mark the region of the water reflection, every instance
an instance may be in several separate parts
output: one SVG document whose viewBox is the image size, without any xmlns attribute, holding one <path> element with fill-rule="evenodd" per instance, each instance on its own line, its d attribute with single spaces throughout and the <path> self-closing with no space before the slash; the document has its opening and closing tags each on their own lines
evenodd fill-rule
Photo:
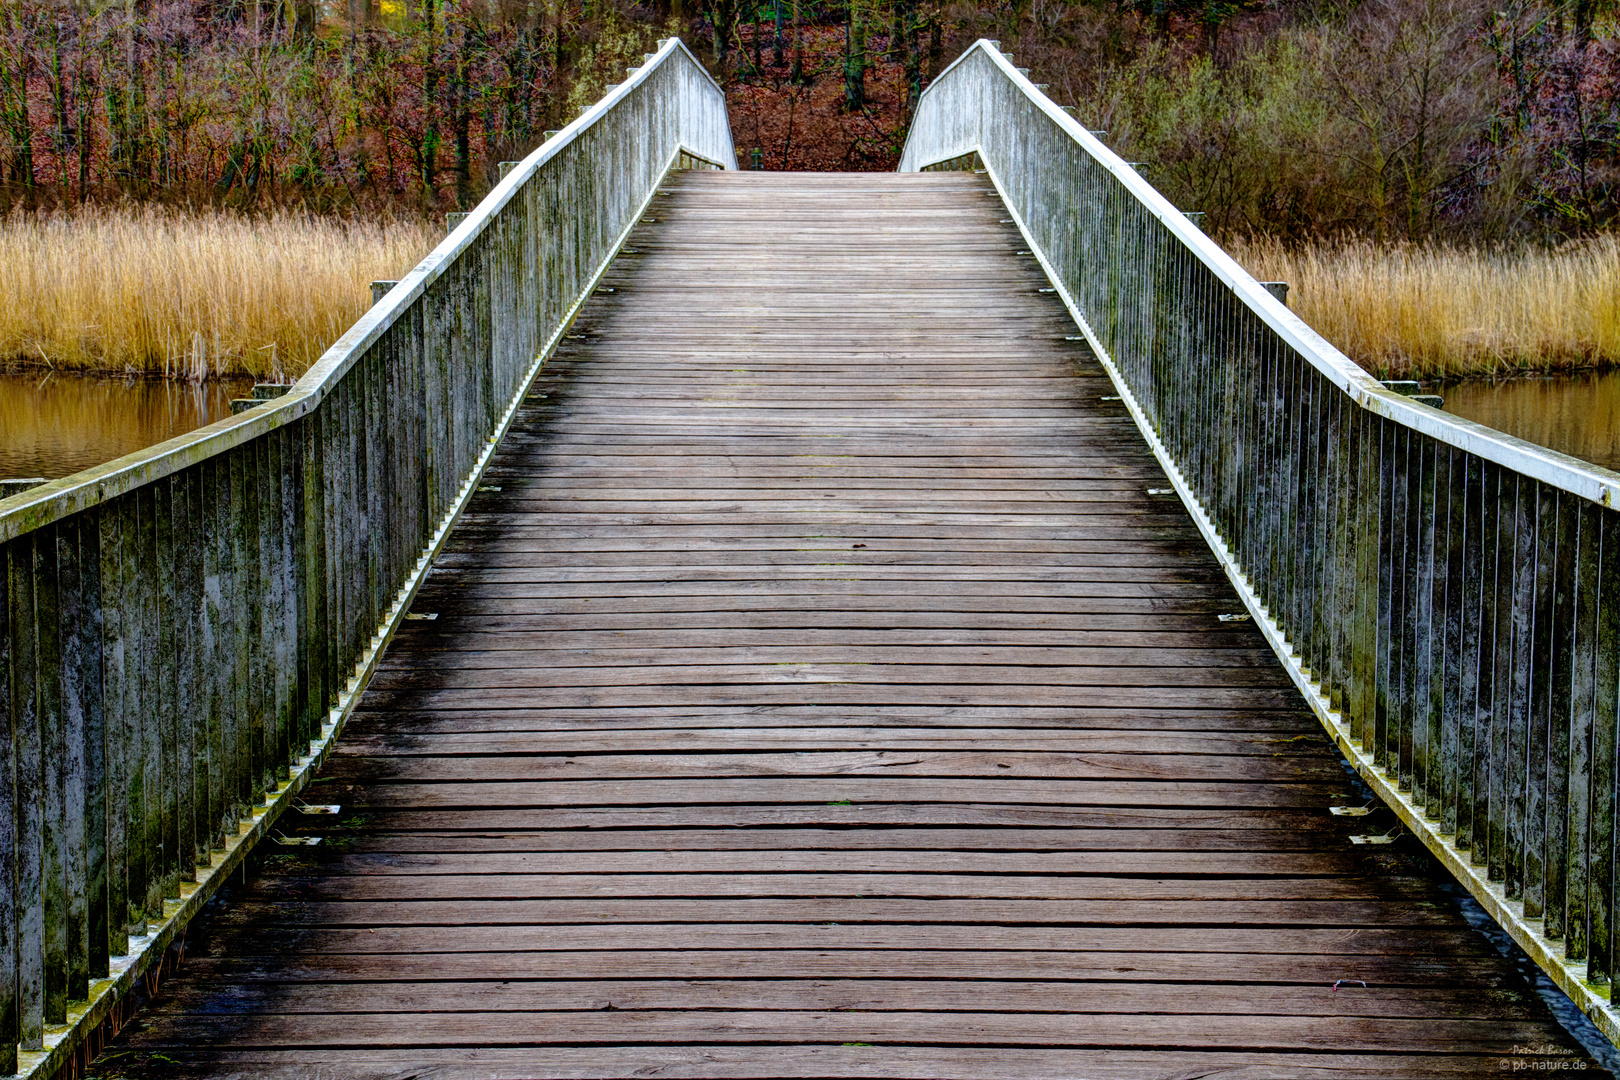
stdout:
<svg viewBox="0 0 1620 1080">
<path fill-rule="evenodd" d="M 152 379 L 124 379 L 36 371 L 0 372 L 0 478 L 40 477 L 56 479 L 152 445 L 230 415 L 229 400 L 251 392 L 252 379 L 213 381 L 201 385 Z"/>
<path fill-rule="evenodd" d="M 1492 382 L 1468 382 L 1446 385 L 1439 390 L 1445 400 L 1445 411 L 1527 440 L 1620 472 L 1620 370 L 1607 373 L 1545 378 L 1521 378 Z"/>
</svg>

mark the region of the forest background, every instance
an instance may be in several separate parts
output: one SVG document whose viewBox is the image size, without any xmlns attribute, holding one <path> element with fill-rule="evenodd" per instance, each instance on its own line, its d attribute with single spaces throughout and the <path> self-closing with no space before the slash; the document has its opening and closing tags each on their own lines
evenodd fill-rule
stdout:
<svg viewBox="0 0 1620 1080">
<path fill-rule="evenodd" d="M 1610 0 L 554 0 L 125 0 L 104 6 L 48 0 L 0 0 L 0 357 L 72 366 L 180 370 L 236 368 L 263 370 L 265 328 L 221 339 L 219 324 L 255 301 L 236 297 L 206 317 L 147 317 L 150 326 L 112 325 L 95 308 L 129 307 L 130 272 L 94 266 L 98 238 L 123 228 L 132 257 L 180 259 L 170 278 L 209 277 L 204 241 L 177 239 L 199 221 L 263 252 L 299 232 L 371 245 L 387 260 L 432 245 L 441 211 L 469 208 L 494 181 L 497 162 L 522 158 L 672 33 L 689 42 L 726 89 L 739 159 L 770 169 L 893 169 L 921 89 L 973 39 L 992 37 L 1077 117 L 1263 277 L 1291 279 L 1301 300 L 1337 298 L 1306 318 L 1362 362 L 1389 372 L 1604 365 L 1620 362 L 1620 4 Z M 358 288 L 350 306 L 300 331 L 310 342 L 270 349 L 277 369 L 297 373 L 365 303 Z M 20 297 L 54 289 L 41 308 L 73 308 L 78 343 L 52 338 Z M 1393 293 L 1461 305 L 1447 314 L 1378 306 Z M 1511 334 L 1484 326 L 1505 311 L 1531 321 Z M 404 266 L 372 266 L 359 257 L 352 275 L 397 276 Z M 304 276 L 283 266 L 289 289 Z"/>
</svg>

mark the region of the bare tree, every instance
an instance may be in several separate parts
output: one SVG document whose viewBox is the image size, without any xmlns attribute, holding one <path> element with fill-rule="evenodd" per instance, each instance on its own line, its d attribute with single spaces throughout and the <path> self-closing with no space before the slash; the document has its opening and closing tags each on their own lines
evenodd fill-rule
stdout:
<svg viewBox="0 0 1620 1080">
<path fill-rule="evenodd" d="M 870 14 L 870 0 L 847 0 L 847 11 L 845 29 L 844 104 L 846 109 L 852 111 L 862 108 L 865 103 L 865 76 L 867 65 L 867 39 Z"/>
<path fill-rule="evenodd" d="M 1493 57 L 1484 40 L 1487 12 L 1480 0 L 1365 0 L 1338 34 L 1327 35 L 1326 90 L 1345 131 L 1342 150 L 1365 180 L 1367 215 L 1381 238 L 1392 232 L 1414 239 L 1425 239 L 1432 231 L 1443 203 L 1481 164 L 1474 150 L 1495 112 Z"/>
</svg>

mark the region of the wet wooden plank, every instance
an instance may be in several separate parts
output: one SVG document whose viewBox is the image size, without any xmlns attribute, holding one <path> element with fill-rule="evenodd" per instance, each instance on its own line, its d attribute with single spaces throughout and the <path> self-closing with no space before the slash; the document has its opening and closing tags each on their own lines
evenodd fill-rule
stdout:
<svg viewBox="0 0 1620 1080">
<path fill-rule="evenodd" d="M 973 931 L 975 950 L 1039 951 L 1043 954 L 1149 953 L 1311 956 L 1320 959 L 1350 957 L 1374 967 L 1394 957 L 1477 959 L 1495 955 L 1490 944 L 1466 928 L 1280 928 L 1000 926 L 979 925 Z M 275 926 L 216 930 L 197 958 L 289 955 L 346 957 L 452 952 L 464 956 L 489 953 L 623 952 L 626 945 L 624 930 L 600 918 L 587 925 L 550 924 L 446 927 L 290 928 Z M 760 953 L 811 949 L 868 952 L 931 950 L 950 953 L 961 943 L 961 928 L 950 924 L 768 924 L 683 922 L 676 924 L 638 924 L 634 930 L 636 953 L 694 950 L 747 950 Z"/>
<path fill-rule="evenodd" d="M 802 985 L 763 980 L 576 980 L 548 981 L 544 986 L 546 1011 L 606 1011 L 610 1002 L 616 1010 L 746 1009 L 755 1010 L 915 1010 L 987 1013 L 1033 1011 L 1057 1014 L 1145 1013 L 1175 1015 L 1222 1015 L 1511 1019 L 1532 995 L 1526 990 L 1424 990 L 1354 987 L 1354 992 L 1276 987 L 1203 986 L 1195 996 L 1165 984 L 985 981 L 963 983 L 886 980 L 818 980 Z M 306 983 L 295 997 L 260 983 L 231 983 L 177 991 L 189 1010 L 217 1015 L 254 1009 L 291 1015 L 349 1011 L 362 1001 L 375 1012 L 433 1012 L 446 996 L 479 1010 L 533 1012 L 539 985 L 531 980 L 513 983 L 383 984 L 367 988 L 364 1000 L 353 986 L 340 983 Z"/>
<path fill-rule="evenodd" d="M 402 756 L 623 753 L 666 751 L 674 747 L 693 752 L 713 750 L 956 750 L 981 749 L 996 752 L 1143 754 L 1153 752 L 1204 755 L 1315 755 L 1332 754 L 1325 742 L 1310 735 L 1283 736 L 1267 733 L 1244 737 L 1223 732 L 1105 730 L 1084 732 L 1029 728 L 1012 735 L 959 730 L 845 727 L 764 729 L 764 734 L 748 729 L 714 727 L 695 731 L 661 728 L 587 734 L 563 731 L 459 731 L 436 734 L 357 734 L 345 740 L 338 757 L 391 755 Z"/>
<path fill-rule="evenodd" d="M 830 775 L 822 777 L 718 778 L 622 780 L 420 782 L 330 784 L 350 807 L 468 809 L 489 807 L 629 805 L 729 802 L 738 804 L 873 802 L 898 803 L 970 801 L 995 804 L 1215 807 L 1316 807 L 1352 799 L 1345 784 L 1285 782 L 1229 783 L 1152 780 L 1119 781 L 1058 779 L 900 778 Z"/>
<path fill-rule="evenodd" d="M 345 818 L 349 826 L 337 835 L 347 844 L 363 840 L 364 831 L 436 833 L 445 831 L 569 829 L 588 835 L 598 831 L 649 828 L 689 830 L 720 827 L 732 832 L 757 829 L 834 827 L 847 832 L 850 826 L 925 828 L 939 825 L 1121 830 L 1165 829 L 1211 834 L 1270 828 L 1309 833 L 1332 827 L 1341 819 L 1324 819 L 1317 809 L 1277 809 L 992 805 L 945 801 L 935 803 L 857 804 L 840 802 L 803 805 L 682 805 L 618 807 L 496 808 L 448 813 L 431 809 L 352 810 Z"/>
<path fill-rule="evenodd" d="M 427 709 L 464 706 L 473 692 L 484 709 L 523 709 L 539 707 L 654 706 L 699 704 L 714 706 L 738 705 L 761 706 L 814 704 L 827 707 L 932 705 L 937 707 L 1054 706 L 1075 705 L 1109 708 L 1175 709 L 1180 708 L 1290 710 L 1298 708 L 1298 697 L 1291 687 L 1149 687 L 1127 684 L 1091 686 L 1062 682 L 1058 675 L 1045 682 L 1031 678 L 1007 685 L 892 681 L 872 682 L 841 678 L 843 671 L 809 672 L 807 678 L 793 678 L 772 670 L 777 679 L 752 683 L 740 675 L 730 683 L 670 682 L 648 685 L 560 686 L 508 689 L 482 687 L 376 689 L 370 700 L 375 709 Z"/>
<path fill-rule="evenodd" d="M 301 873 L 266 876 L 265 886 L 304 902 L 491 899 L 576 898 L 626 896 L 657 898 L 704 897 L 901 897 L 937 899 L 1166 900 L 1360 900 L 1434 898 L 1432 883 L 1369 875 L 1238 877 L 1220 875 L 1131 877 L 1043 875 L 895 874 L 868 870 L 848 873 L 572 874 L 560 860 L 557 873 L 470 875 L 385 873 L 344 875 L 324 873 L 310 867 Z"/>
<path fill-rule="evenodd" d="M 969 646 L 924 641 L 916 643 L 871 642 L 855 645 L 792 643 L 778 645 L 712 644 L 692 648 L 680 635 L 671 635 L 658 644 L 617 642 L 617 647 L 592 647 L 580 642 L 565 642 L 562 652 L 545 657 L 550 667 L 595 669 L 619 666 L 675 666 L 708 669 L 758 665 L 898 665 L 945 669 L 948 682 L 953 669 L 966 666 L 1090 668 L 1179 668 L 1270 669 L 1273 654 L 1250 648 L 1222 648 L 1219 641 L 1192 642 L 1192 647 L 1084 647 L 1049 645 L 1029 646 L 1009 644 Z M 407 670 L 418 667 L 469 673 L 476 671 L 509 672 L 536 651 L 545 656 L 547 649 L 455 650 L 417 650 L 401 647 L 392 658 L 391 670 Z"/>
<path fill-rule="evenodd" d="M 1001 920 L 1022 924 L 1077 923 L 1147 927 L 1202 925 L 1217 921 L 1222 925 L 1365 927 L 1455 926 L 1455 909 L 1443 896 L 1429 901 L 1410 897 L 1385 900 L 1089 900 L 854 898 L 800 897 L 789 899 L 647 899 L 421 900 L 336 901 L 285 904 L 269 889 L 243 897 L 215 917 L 215 926 L 350 926 L 371 929 L 384 926 L 457 927 L 473 923 L 504 926 L 594 922 L 620 926 L 620 933 L 635 933 L 623 924 L 686 922 L 712 924 L 730 922 L 877 922 L 970 924 Z M 1268 993 L 1267 987 L 1233 988 L 1231 993 Z M 1183 1002 L 1189 1011 L 1199 1011 L 1199 1002 Z"/>
<path fill-rule="evenodd" d="M 1349 977 L 1384 986 L 1443 988 L 1466 984 L 1493 990 L 1520 988 L 1523 982 L 1495 956 L 1370 957 L 1232 953 L 1080 952 L 921 949 L 868 951 L 827 949 L 645 950 L 629 948 L 620 951 L 351 954 L 302 953 L 292 957 L 237 954 L 224 958 L 194 957 L 189 976 L 203 986 L 208 979 L 292 983 L 339 981 L 372 982 L 471 980 L 503 981 L 576 977 L 584 969 L 604 978 L 771 978 L 776 979 L 873 978 L 980 980 L 993 973 L 996 978 L 1036 981 L 1062 979 L 1201 984 L 1257 983 L 1322 989 Z M 1550 1044 L 1569 1045 L 1568 1035 L 1532 1011 L 1527 1018 L 1542 1023 Z"/>
<path fill-rule="evenodd" d="M 858 1041 L 950 1042 L 954 1045 L 1112 1045 L 1292 1050 L 1455 1052 L 1460 1046 L 1504 1054 L 1539 1037 L 1536 1023 L 1505 1019 L 1465 1020 L 1382 1018 L 1375 1025 L 1360 1018 L 1271 1016 L 1259 1024 L 1251 1014 L 1187 1016 L 1088 1014 L 1082 1034 L 1072 1018 L 1023 1013 L 1012 1016 L 978 1012 L 748 1011 L 667 1010 L 641 1012 L 614 1008 L 625 1015 L 578 1012 L 425 1013 L 306 1014 L 260 1013 L 247 1036 L 236 1017 L 188 1016 L 185 1021 L 153 1020 L 125 1038 L 126 1047 L 167 1046 L 174 1038 L 224 1040 L 261 1046 L 358 1045 L 413 1047 L 592 1044 L 607 1041 L 640 1043 Z"/>
<path fill-rule="evenodd" d="M 349 875 L 504 875 L 566 872 L 579 874 L 736 873 L 758 876 L 772 873 L 977 874 L 1083 875 L 1088 874 L 1215 875 L 1247 876 L 1355 874 L 1361 865 L 1353 853 L 1299 852 L 1278 853 L 1185 851 L 1013 852 L 930 850 L 904 851 L 702 851 L 680 851 L 574 852 L 565 862 L 550 852 L 490 852 L 345 854 L 323 864 L 323 871 Z"/>
<path fill-rule="evenodd" d="M 836 726 L 861 728 L 869 726 L 922 727 L 947 732 L 986 726 L 994 730 L 1048 729 L 1055 724 L 1070 724 L 1076 732 L 1132 730 L 1151 738 L 1158 731 L 1286 734 L 1291 738 L 1305 735 L 1315 740 L 1321 728 L 1297 703 L 1274 710 L 1198 708 L 1158 709 L 1148 707 L 958 706 L 948 711 L 928 706 L 887 705 L 840 708 L 798 703 L 775 705 L 662 704 L 589 708 L 558 706 L 495 710 L 464 701 L 451 708 L 427 710 L 358 709 L 345 734 L 386 733 L 403 737 L 490 732 L 571 732 L 651 729 L 686 732 L 748 724 L 754 729 Z"/>
<path fill-rule="evenodd" d="M 1343 778 L 1338 762 L 1325 753 L 1313 758 L 1277 754 L 1249 755 L 968 752 L 881 749 L 871 751 L 721 754 L 687 753 L 673 760 L 666 754 L 505 754 L 460 756 L 392 755 L 369 757 L 348 755 L 330 765 L 326 775 L 351 784 L 409 783 L 574 781 L 651 779 L 661 783 L 672 777 L 838 776 L 870 775 L 886 777 L 1034 777 L 1058 779 L 1175 779 L 1187 781 L 1266 781 L 1331 784 Z"/>
<path fill-rule="evenodd" d="M 533 1047 L 381 1050 L 315 1048 L 197 1052 L 169 1048 L 158 1054 L 140 1050 L 116 1051 L 106 1061 L 125 1077 L 197 1078 L 248 1073 L 262 1080 L 306 1080 L 333 1075 L 360 1080 L 385 1080 L 431 1067 L 435 1080 L 479 1080 L 520 1074 L 533 1080 L 611 1080 L 649 1076 L 711 1080 L 887 1080 L 933 1080 L 946 1075 L 965 1080 L 1070 1080 L 1079 1075 L 1098 1080 L 1159 1080 L 1166 1075 L 1229 1076 L 1237 1080 L 1345 1080 L 1349 1078 L 1478 1077 L 1502 1073 L 1499 1055 L 1386 1053 L 1358 1054 L 1175 1050 L 1062 1049 L 1017 1047 L 916 1046 L 892 1044 L 849 1046 L 820 1041 L 786 1046 L 702 1044 L 676 1046 L 548 1047 L 542 1056 Z M 1538 1053 L 1522 1059 L 1563 1074 L 1606 1076 L 1560 1047 L 1537 1043 Z"/>
</svg>

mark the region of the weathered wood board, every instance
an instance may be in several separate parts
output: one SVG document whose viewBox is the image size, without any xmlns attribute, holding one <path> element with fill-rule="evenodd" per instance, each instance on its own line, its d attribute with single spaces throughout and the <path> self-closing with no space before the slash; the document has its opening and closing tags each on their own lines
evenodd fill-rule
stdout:
<svg viewBox="0 0 1620 1080">
<path fill-rule="evenodd" d="M 1364 803 L 1253 627 L 1219 617 L 1243 611 L 987 184 L 973 174 L 806 175 L 699 172 L 673 178 L 532 392 L 415 610 L 310 799 L 344 810 L 301 820 L 321 847 L 281 849 L 188 947 L 188 960 L 92 1070 L 105 1077 L 1169 1077 L 1456 1077 L 1588 1068 L 1585 1057 L 1504 959 L 1468 927 L 1420 853 L 1350 840 L 1391 830 L 1388 813 L 1338 818 L 1329 807 Z"/>
</svg>

